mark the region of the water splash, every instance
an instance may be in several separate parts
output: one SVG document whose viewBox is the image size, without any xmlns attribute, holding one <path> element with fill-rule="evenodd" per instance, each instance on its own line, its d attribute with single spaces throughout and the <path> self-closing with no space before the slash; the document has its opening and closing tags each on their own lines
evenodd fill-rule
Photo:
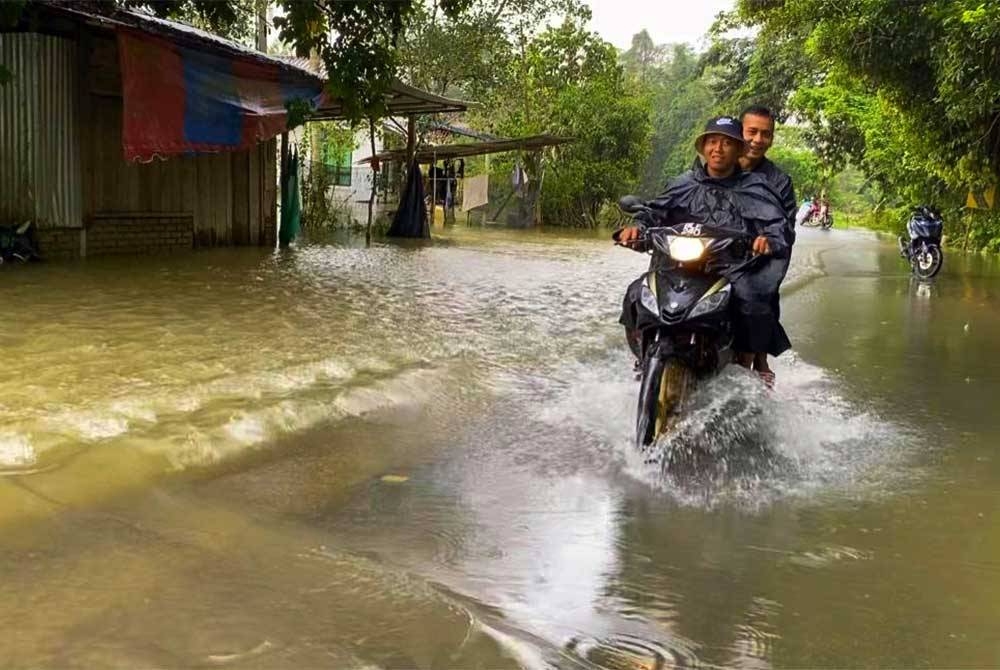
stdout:
<svg viewBox="0 0 1000 670">
<path fill-rule="evenodd" d="M 822 492 L 859 488 L 874 491 L 873 484 L 893 475 L 887 466 L 906 453 L 910 438 L 899 427 L 853 405 L 838 393 L 838 384 L 823 369 L 807 364 L 792 354 L 775 366 L 780 386 L 770 394 L 752 375 L 733 367 L 701 388 L 692 400 L 692 409 L 673 433 L 657 443 L 645 454 L 629 456 L 629 473 L 684 503 L 710 506 L 727 501 L 754 507 L 769 504 L 779 498 L 809 496 Z M 696 472 L 681 467 L 676 477 L 667 467 L 691 452 L 707 455 Z"/>
<path fill-rule="evenodd" d="M 0 433 L 0 467 L 8 467 L 21 468 L 34 465 L 37 459 L 35 452 L 29 440 L 26 436 L 14 433 Z"/>
<path fill-rule="evenodd" d="M 691 399 L 691 407 L 670 435 L 641 452 L 635 448 L 633 430 L 638 383 L 632 380 L 628 358 L 615 346 L 598 361 L 583 361 L 558 368 L 536 392 L 537 420 L 584 432 L 604 445 L 602 450 L 628 475 L 683 504 L 710 507 L 728 502 L 751 507 L 769 504 L 780 498 L 809 496 L 820 492 L 862 488 L 872 493 L 894 474 L 890 466 L 907 453 L 911 438 L 897 426 L 849 402 L 840 394 L 840 381 L 791 353 L 775 361 L 778 386 L 769 393 L 754 375 L 734 366 L 698 388 Z"/>
</svg>

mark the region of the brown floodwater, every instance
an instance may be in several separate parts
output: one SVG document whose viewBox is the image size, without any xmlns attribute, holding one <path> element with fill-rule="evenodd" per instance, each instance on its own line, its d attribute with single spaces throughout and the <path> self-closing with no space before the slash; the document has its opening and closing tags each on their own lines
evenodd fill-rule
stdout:
<svg viewBox="0 0 1000 670">
<path fill-rule="evenodd" d="M 424 245 L 361 244 L 351 239 L 317 240 L 286 252 L 222 250 L 179 256 L 1 268 L 0 471 L 0 666 L 43 668 L 381 668 L 1000 667 L 1000 415 L 993 406 L 1000 387 L 1000 269 L 992 261 L 949 254 L 942 275 L 930 285 L 913 281 L 890 243 L 860 232 L 802 230 L 783 300 L 783 318 L 796 350 L 778 360 L 774 394 L 733 370 L 704 387 L 675 439 L 700 440 L 733 453 L 766 447 L 768 460 L 735 461 L 696 482 L 669 480 L 630 444 L 637 387 L 616 320 L 622 292 L 646 261 L 595 236 L 457 228 Z"/>
</svg>

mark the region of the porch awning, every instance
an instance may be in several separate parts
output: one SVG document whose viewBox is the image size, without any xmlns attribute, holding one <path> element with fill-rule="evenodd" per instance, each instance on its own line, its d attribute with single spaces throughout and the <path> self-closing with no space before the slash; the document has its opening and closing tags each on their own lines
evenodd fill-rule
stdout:
<svg viewBox="0 0 1000 670">
<path fill-rule="evenodd" d="M 421 163 L 429 163 L 435 160 L 443 160 L 514 151 L 532 151 L 573 142 L 572 138 L 561 137 L 549 135 L 536 135 L 519 138 L 505 139 L 472 143 L 463 143 L 419 146 L 416 150 L 416 160 Z M 406 160 L 406 149 L 381 152 L 373 157 L 368 157 L 358 161 L 358 164 L 367 164 L 374 158 L 381 162 Z"/>
</svg>

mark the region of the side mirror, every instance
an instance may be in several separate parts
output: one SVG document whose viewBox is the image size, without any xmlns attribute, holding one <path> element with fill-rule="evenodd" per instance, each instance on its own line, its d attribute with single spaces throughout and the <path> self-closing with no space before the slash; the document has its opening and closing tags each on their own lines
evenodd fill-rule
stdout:
<svg viewBox="0 0 1000 670">
<path fill-rule="evenodd" d="M 635 195 L 625 195 L 618 202 L 619 208 L 624 212 L 628 214 L 634 214 L 648 209 L 644 201 Z"/>
</svg>

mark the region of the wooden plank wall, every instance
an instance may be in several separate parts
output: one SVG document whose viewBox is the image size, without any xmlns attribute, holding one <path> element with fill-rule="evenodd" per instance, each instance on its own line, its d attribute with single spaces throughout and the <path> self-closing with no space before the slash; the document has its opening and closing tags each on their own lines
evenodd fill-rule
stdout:
<svg viewBox="0 0 1000 670">
<path fill-rule="evenodd" d="M 247 151 L 171 158 L 146 164 L 135 164 L 124 161 L 121 139 L 122 107 L 120 80 L 110 70 L 117 71 L 117 51 L 113 40 L 94 39 L 89 61 L 92 69 L 84 96 L 88 103 L 81 122 L 81 159 L 83 171 L 83 208 L 85 221 L 101 213 L 161 213 L 193 215 L 195 244 L 199 246 L 272 244 L 276 234 L 267 228 L 276 226 L 276 142 L 272 140 Z"/>
</svg>

